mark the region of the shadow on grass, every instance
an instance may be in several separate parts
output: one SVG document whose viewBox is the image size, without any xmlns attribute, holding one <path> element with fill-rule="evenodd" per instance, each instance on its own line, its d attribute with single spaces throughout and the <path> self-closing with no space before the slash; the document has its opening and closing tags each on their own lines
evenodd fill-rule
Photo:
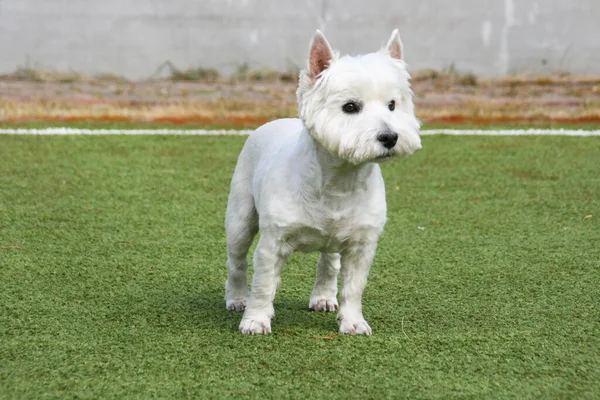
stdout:
<svg viewBox="0 0 600 400">
<path fill-rule="evenodd" d="M 161 301 L 157 298 L 152 301 L 155 305 L 152 310 L 148 310 L 148 314 L 155 315 L 149 321 L 157 320 L 162 326 L 168 320 L 170 327 L 177 329 L 208 330 L 224 333 L 237 332 L 243 313 L 226 310 L 223 291 L 215 289 L 194 294 L 188 293 L 178 295 L 173 293 L 164 296 Z M 317 331 L 325 333 L 337 332 L 336 313 L 321 313 L 310 311 L 308 307 L 308 300 L 280 296 L 275 301 L 276 315 L 272 322 L 273 329 L 278 332 L 293 331 L 301 332 L 304 330 Z M 165 298 L 170 299 L 165 302 Z"/>
</svg>

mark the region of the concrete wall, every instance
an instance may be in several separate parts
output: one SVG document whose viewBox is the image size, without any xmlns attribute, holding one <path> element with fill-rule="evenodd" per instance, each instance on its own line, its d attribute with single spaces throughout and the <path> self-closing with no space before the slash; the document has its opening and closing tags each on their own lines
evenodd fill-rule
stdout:
<svg viewBox="0 0 600 400">
<path fill-rule="evenodd" d="M 304 64 L 309 39 L 316 28 L 323 30 L 333 46 L 345 53 L 360 53 L 375 50 L 385 43 L 393 28 L 399 27 L 405 46 L 407 60 L 413 70 L 429 68 L 442 69 L 453 65 L 460 70 L 490 76 L 518 73 L 542 73 L 564 71 L 575 73 L 600 74 L 600 0 L 312 0 L 0 0 L 0 72 L 6 73 L 26 64 L 48 70 L 90 73 L 114 73 L 137 79 L 150 77 L 163 61 L 170 60 L 180 68 L 194 66 L 215 67 L 228 72 L 245 63 L 254 68 L 267 67 L 283 70 Z"/>
</svg>

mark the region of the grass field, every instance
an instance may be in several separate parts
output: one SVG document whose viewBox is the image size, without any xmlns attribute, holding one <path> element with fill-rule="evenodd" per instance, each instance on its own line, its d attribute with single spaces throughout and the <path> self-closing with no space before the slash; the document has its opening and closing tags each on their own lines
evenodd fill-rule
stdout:
<svg viewBox="0 0 600 400">
<path fill-rule="evenodd" d="M 364 299 L 364 312 L 374 331 L 373 337 L 336 336 L 335 315 L 307 311 L 317 255 L 297 255 L 285 267 L 271 336 L 244 337 L 236 331 L 242 315 L 225 311 L 223 285 L 226 276 L 223 221 L 229 182 L 244 137 L 110 136 L 78 137 L 0 136 L 0 398 L 330 398 L 600 398 L 600 138 L 424 136 L 424 148 L 411 158 L 387 164 L 383 167 L 388 191 L 389 221 L 379 248 Z"/>
</svg>

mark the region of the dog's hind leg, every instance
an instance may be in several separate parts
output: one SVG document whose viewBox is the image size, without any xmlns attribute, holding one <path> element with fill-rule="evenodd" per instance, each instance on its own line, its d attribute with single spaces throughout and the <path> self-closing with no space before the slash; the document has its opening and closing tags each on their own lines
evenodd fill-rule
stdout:
<svg viewBox="0 0 600 400">
<path fill-rule="evenodd" d="M 312 292 L 309 304 L 309 309 L 316 311 L 334 311 L 338 310 L 337 293 L 337 277 L 340 270 L 340 255 L 336 253 L 329 254 L 327 253 L 321 253 L 317 266 L 316 280 Z"/>
<path fill-rule="evenodd" d="M 258 217 L 252 196 L 243 186 L 243 182 L 236 182 L 235 176 L 227 208 L 226 219 L 227 261 L 228 277 L 225 286 L 226 309 L 234 311 L 241 311 L 245 309 L 248 296 L 248 270 L 247 254 L 258 229 Z"/>
</svg>

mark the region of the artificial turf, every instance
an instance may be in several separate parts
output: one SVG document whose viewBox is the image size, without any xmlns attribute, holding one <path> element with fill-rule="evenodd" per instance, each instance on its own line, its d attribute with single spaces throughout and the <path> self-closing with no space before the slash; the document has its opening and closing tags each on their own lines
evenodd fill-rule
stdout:
<svg viewBox="0 0 600 400">
<path fill-rule="evenodd" d="M 224 310 L 225 251 L 223 222 L 229 182 L 244 137 L 136 136 L 0 136 L 0 398 L 361 398 L 600 398 L 600 137 L 423 137 L 424 149 L 407 159 L 383 165 L 388 193 L 389 220 L 374 263 L 364 299 L 364 312 L 375 333 L 370 337 L 336 336 L 335 315 L 307 311 L 317 255 L 297 255 L 287 264 L 278 296 L 272 335 L 244 337 L 237 330 L 241 315 Z"/>
</svg>

